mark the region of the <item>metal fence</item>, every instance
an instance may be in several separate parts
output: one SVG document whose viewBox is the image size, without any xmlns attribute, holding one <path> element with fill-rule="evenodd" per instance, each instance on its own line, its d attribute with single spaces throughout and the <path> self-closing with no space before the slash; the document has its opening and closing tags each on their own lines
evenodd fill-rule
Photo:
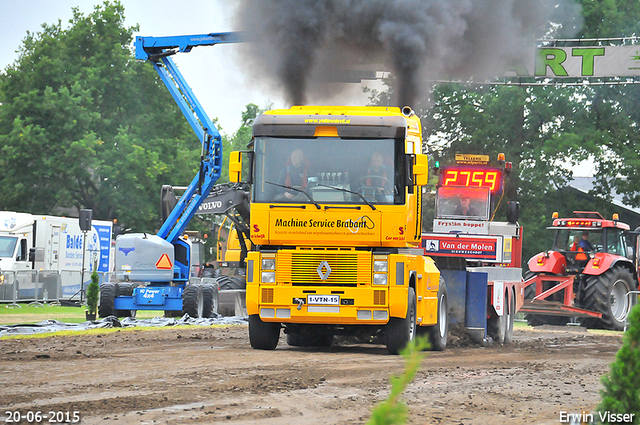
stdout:
<svg viewBox="0 0 640 425">
<path fill-rule="evenodd" d="M 20 303 L 49 303 L 72 299 L 77 300 L 84 299 L 87 288 L 91 281 L 91 272 L 85 270 L 84 275 L 81 271 L 71 270 L 54 271 L 46 270 L 25 270 L 23 271 L 0 271 L 0 303 L 9 303 L 13 305 Z M 112 273 L 97 272 L 100 284 L 109 280 Z"/>
</svg>

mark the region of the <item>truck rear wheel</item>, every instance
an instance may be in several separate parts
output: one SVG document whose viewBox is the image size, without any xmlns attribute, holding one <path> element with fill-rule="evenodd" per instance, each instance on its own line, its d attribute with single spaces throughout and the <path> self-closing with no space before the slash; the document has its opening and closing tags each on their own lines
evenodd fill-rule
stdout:
<svg viewBox="0 0 640 425">
<path fill-rule="evenodd" d="M 505 334 L 504 344 L 507 345 L 512 343 L 513 337 L 513 332 L 515 319 L 516 309 L 516 301 L 514 292 L 507 292 L 510 294 L 509 298 L 509 304 L 507 320 L 507 326 Z"/>
<path fill-rule="evenodd" d="M 410 287 L 408 290 L 408 306 L 406 316 L 405 318 L 399 318 L 391 317 L 385 328 L 385 338 L 387 350 L 390 354 L 398 354 L 411 341 L 415 338 L 416 330 L 416 298 L 414 289 Z"/>
<path fill-rule="evenodd" d="M 581 297 L 582 301 L 582 307 L 586 309 L 602 313 L 602 319 L 585 319 L 581 322 L 588 327 L 599 327 L 607 329 L 622 331 L 625 325 L 626 319 L 630 309 L 629 300 L 626 294 L 630 291 L 633 286 L 633 279 L 631 273 L 625 268 L 617 266 L 598 276 L 591 276 L 587 279 L 586 286 Z"/>
<path fill-rule="evenodd" d="M 438 302 L 437 321 L 436 325 L 429 327 L 429 339 L 431 346 L 431 350 L 438 351 L 442 351 L 446 348 L 448 335 L 448 303 L 446 286 L 444 281 L 441 277 L 440 280 L 438 295 Z"/>
<path fill-rule="evenodd" d="M 218 290 L 214 285 L 210 284 L 205 284 L 202 286 L 203 302 L 203 317 L 207 318 L 211 318 L 217 316 L 218 312 Z"/>
<path fill-rule="evenodd" d="M 503 315 L 490 318 L 487 321 L 487 333 L 497 344 L 504 345 L 512 343 L 514 321 L 515 301 L 513 295 L 509 295 L 509 291 L 507 290 L 504 295 L 504 310 Z"/>
<path fill-rule="evenodd" d="M 493 341 L 497 344 L 503 345 L 505 340 L 505 336 L 507 325 L 507 315 L 508 314 L 504 313 L 500 316 L 492 317 L 487 320 L 487 334 L 491 337 Z"/>
<path fill-rule="evenodd" d="M 249 315 L 249 338 L 251 347 L 255 349 L 268 350 L 274 350 L 278 344 L 280 332 L 280 323 L 263 322 L 258 315 Z"/>
<path fill-rule="evenodd" d="M 182 310 L 183 316 L 186 312 L 191 318 L 198 318 L 202 317 L 204 308 L 203 292 L 201 287 L 196 284 L 187 284 L 184 289 L 182 295 L 183 308 Z"/>
<path fill-rule="evenodd" d="M 116 293 L 116 289 L 115 284 L 111 283 L 105 283 L 100 286 L 100 292 L 98 313 L 100 318 L 104 318 L 110 316 L 115 316 L 114 302 Z"/>
</svg>

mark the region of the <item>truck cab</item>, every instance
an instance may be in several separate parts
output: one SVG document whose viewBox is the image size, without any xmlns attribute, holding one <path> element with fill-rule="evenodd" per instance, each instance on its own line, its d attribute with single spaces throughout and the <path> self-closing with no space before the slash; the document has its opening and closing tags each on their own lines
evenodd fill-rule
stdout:
<svg viewBox="0 0 640 425">
<path fill-rule="evenodd" d="M 390 353 L 397 353 L 420 330 L 431 330 L 436 348 L 443 349 L 446 342 L 446 289 L 432 260 L 421 253 L 421 188 L 427 181 L 426 156 L 421 153 L 421 123 L 410 108 L 297 106 L 289 109 L 267 111 L 256 119 L 253 130 L 252 150 L 244 155 L 238 152 L 231 154 L 230 175 L 232 181 L 241 181 L 243 176 L 252 183 L 250 236 L 254 249 L 247 255 L 247 287 L 246 298 L 251 346 L 260 349 L 275 349 L 283 326 L 290 346 L 329 345 L 335 334 L 364 335 L 370 339 L 381 337 Z"/>
</svg>

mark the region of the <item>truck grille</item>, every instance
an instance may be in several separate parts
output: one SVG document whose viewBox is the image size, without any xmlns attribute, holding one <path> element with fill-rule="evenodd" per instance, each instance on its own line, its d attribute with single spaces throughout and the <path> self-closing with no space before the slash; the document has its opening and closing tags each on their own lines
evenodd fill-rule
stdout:
<svg viewBox="0 0 640 425">
<path fill-rule="evenodd" d="M 386 292 L 383 290 L 373 290 L 374 298 L 373 304 L 376 305 L 386 305 Z"/>
<path fill-rule="evenodd" d="M 367 252 L 340 250 L 293 250 L 291 251 L 280 251 L 277 256 L 276 279 L 277 283 L 290 284 L 297 286 L 354 286 L 371 283 L 372 263 L 371 254 Z"/>
<path fill-rule="evenodd" d="M 272 288 L 262 288 L 262 292 L 261 303 L 273 303 L 274 301 L 274 289 Z"/>
</svg>

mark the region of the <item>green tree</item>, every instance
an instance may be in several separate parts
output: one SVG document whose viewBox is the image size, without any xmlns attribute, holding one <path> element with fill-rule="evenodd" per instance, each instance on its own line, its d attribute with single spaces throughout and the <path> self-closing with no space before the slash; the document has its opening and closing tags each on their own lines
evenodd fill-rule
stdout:
<svg viewBox="0 0 640 425">
<path fill-rule="evenodd" d="M 629 326 L 623 337 L 623 343 L 616 355 L 616 359 L 610 366 L 610 372 L 601 379 L 605 390 L 601 390 L 602 401 L 597 410 L 602 413 L 609 412 L 613 414 L 634 414 L 632 423 L 638 423 L 640 419 L 640 305 L 636 305 L 628 316 Z M 617 420 L 610 423 L 621 423 Z M 609 423 L 608 419 L 603 423 Z"/>
<path fill-rule="evenodd" d="M 223 162 L 223 168 L 219 182 L 221 183 L 229 181 L 229 172 L 228 168 L 229 160 L 229 156 L 232 151 L 238 151 L 247 150 L 247 146 L 252 137 L 252 127 L 255 120 L 258 115 L 266 110 L 270 109 L 272 105 L 268 105 L 263 109 L 252 103 L 246 105 L 245 109 L 242 113 L 242 120 L 240 128 L 235 133 L 230 136 L 224 134 L 222 139 L 223 143 L 223 153 L 224 157 Z"/>
<path fill-rule="evenodd" d="M 583 26 L 578 36 L 580 38 L 603 38 L 630 37 L 639 35 L 640 31 L 640 2 L 633 0 L 579 0 L 582 6 Z"/>
<path fill-rule="evenodd" d="M 4 170 L 0 177 L 0 208 L 37 213 L 52 213 L 57 208 L 92 208 L 96 219 L 118 218 L 120 223 L 135 230 L 153 231 L 159 227 L 158 193 L 162 184 L 184 185 L 191 181 L 198 167 L 200 144 L 151 66 L 135 60 L 130 48 L 133 33 L 138 27 L 124 27 L 124 8 L 119 1 L 106 1 L 87 16 L 75 8 L 67 29 L 60 23 L 42 26 L 42 31 L 35 34 L 27 33 L 19 52 L 19 58 L 0 75 L 0 167 Z"/>
</svg>

